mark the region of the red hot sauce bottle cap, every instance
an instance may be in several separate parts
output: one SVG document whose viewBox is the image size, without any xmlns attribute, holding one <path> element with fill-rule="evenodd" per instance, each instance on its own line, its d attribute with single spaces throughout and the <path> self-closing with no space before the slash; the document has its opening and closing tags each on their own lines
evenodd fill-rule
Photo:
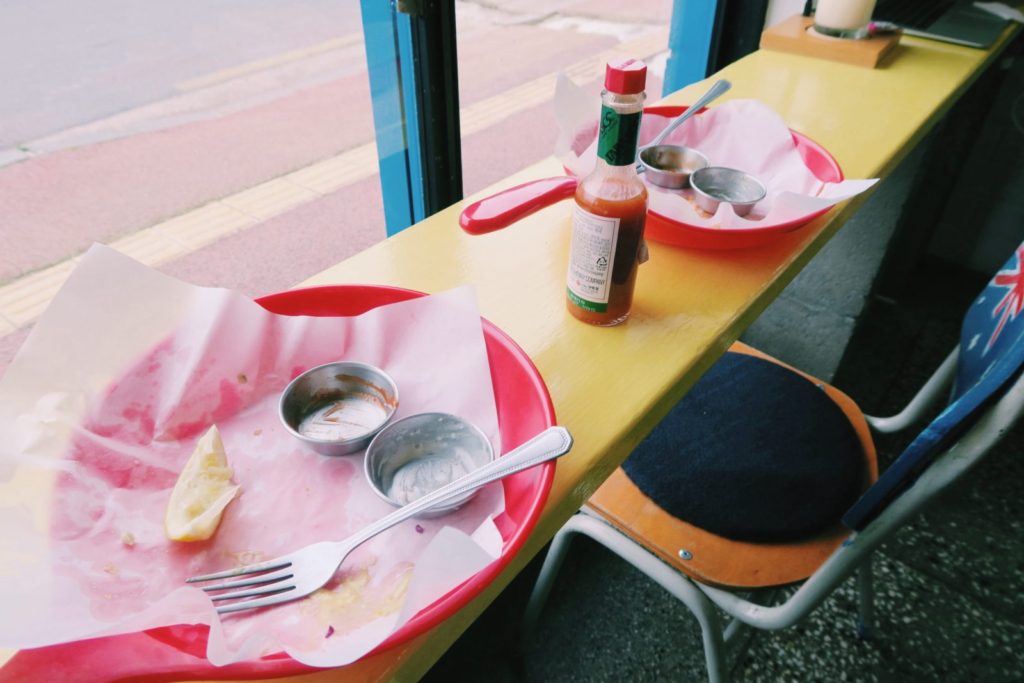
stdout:
<svg viewBox="0 0 1024 683">
<path fill-rule="evenodd" d="M 641 60 L 631 59 L 626 59 L 620 61 L 606 63 L 605 89 L 611 92 L 624 95 L 637 94 L 643 92 L 645 88 L 647 66 Z"/>
</svg>

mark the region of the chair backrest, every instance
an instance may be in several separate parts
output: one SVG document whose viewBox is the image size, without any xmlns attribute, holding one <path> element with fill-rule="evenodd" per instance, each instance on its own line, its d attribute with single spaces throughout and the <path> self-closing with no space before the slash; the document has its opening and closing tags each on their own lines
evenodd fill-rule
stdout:
<svg viewBox="0 0 1024 683">
<path fill-rule="evenodd" d="M 844 524 L 853 530 L 862 530 L 883 510 L 916 480 L 922 471 L 947 447 L 954 443 L 973 424 L 984 409 L 1001 397 L 1024 366 L 1024 245 L 1023 242 L 969 308 L 962 326 L 956 380 L 949 405 L 916 438 L 843 517 Z"/>
</svg>

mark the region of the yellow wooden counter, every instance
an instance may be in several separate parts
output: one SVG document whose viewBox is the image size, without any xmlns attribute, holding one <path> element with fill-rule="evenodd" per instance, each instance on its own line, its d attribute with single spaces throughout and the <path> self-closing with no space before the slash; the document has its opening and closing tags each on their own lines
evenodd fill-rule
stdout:
<svg viewBox="0 0 1024 683">
<path fill-rule="evenodd" d="M 576 437 L 573 452 L 560 460 L 548 504 L 530 540 L 498 580 L 462 611 L 425 636 L 347 667 L 284 680 L 320 681 L 393 679 L 414 680 L 422 676 L 684 393 L 758 315 L 865 200 L 864 195 L 839 206 L 798 232 L 787 235 L 767 247 L 740 251 L 688 251 L 651 243 L 651 260 L 641 267 L 631 320 L 615 328 L 596 328 L 577 322 L 563 309 L 572 202 L 556 204 L 502 231 L 473 238 L 458 228 L 460 203 L 314 277 L 302 284 L 375 283 L 436 292 L 468 283 L 475 285 L 482 314 L 509 334 L 529 354 L 547 382 L 559 421 Z M 725 98 L 755 98 L 774 108 L 792 128 L 820 143 L 837 158 L 847 178 L 885 177 L 1010 41 L 1014 26 L 989 52 L 905 37 L 887 67 L 873 70 L 770 51 L 755 52 L 715 76 L 729 78 L 734 86 Z M 562 174 L 561 164 L 549 158 L 486 190 L 481 196 L 535 178 Z M 664 98 L 666 104 L 690 104 L 709 86 L 705 81 Z"/>
</svg>

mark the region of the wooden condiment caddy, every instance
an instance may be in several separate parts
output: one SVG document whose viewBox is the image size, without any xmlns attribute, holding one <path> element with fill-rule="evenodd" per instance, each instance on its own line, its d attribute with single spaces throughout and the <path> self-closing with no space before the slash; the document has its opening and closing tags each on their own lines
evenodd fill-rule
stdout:
<svg viewBox="0 0 1024 683">
<path fill-rule="evenodd" d="M 900 32 L 873 36 L 865 39 L 845 39 L 826 36 L 817 33 L 812 29 L 813 18 L 796 15 L 766 29 L 762 34 L 760 42 L 761 48 L 832 60 L 869 68 L 876 68 L 899 42 Z"/>
</svg>

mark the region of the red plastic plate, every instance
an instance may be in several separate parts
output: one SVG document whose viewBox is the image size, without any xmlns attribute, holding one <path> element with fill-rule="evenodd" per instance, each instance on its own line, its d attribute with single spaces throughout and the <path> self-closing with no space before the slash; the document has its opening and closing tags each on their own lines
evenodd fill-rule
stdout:
<svg viewBox="0 0 1024 683">
<path fill-rule="evenodd" d="M 459 216 L 459 224 L 468 234 L 479 235 L 502 229 L 543 208 L 573 196 L 576 190 L 577 178 L 566 168 L 567 175 L 530 181 L 476 201 L 466 206 Z M 686 223 L 649 210 L 644 235 L 651 240 L 675 246 L 703 249 L 736 249 L 761 245 L 781 234 L 795 230 L 826 212 L 827 207 L 788 222 L 737 229 L 710 228 Z M 797 150 L 809 170 L 820 180 L 827 182 L 840 182 L 844 177 L 837 162 L 825 149 L 802 134 L 791 131 Z M 686 110 L 686 106 L 656 106 L 645 108 L 645 113 L 674 117 Z M 582 134 L 575 141 L 586 147 L 597 133 L 596 122 L 588 138 Z"/>
<path fill-rule="evenodd" d="M 762 227 L 752 227 L 741 229 L 711 228 L 684 223 L 649 210 L 644 236 L 651 240 L 676 246 L 703 249 L 733 249 L 753 247 L 765 244 L 780 235 L 797 229 L 827 212 L 830 206 L 789 222 Z M 822 182 L 840 182 L 845 178 L 837 161 L 820 145 L 798 132 L 791 131 L 798 152 L 809 170 Z M 674 117 L 686 110 L 685 106 L 659 106 L 645 108 L 645 113 Z"/>
<path fill-rule="evenodd" d="M 208 629 L 204 626 L 180 625 L 120 636 L 113 636 L 18 652 L 0 671 L 0 678 L 7 680 L 51 680 L 74 681 L 117 680 L 153 681 L 195 679 L 232 679 L 252 677 L 273 677 L 314 671 L 282 654 L 217 668 L 204 659 Z M 480 572 L 421 611 L 374 650 L 378 653 L 426 632 L 462 608 L 502 571 L 526 540 L 541 513 L 554 477 L 555 465 L 553 461 L 503 479 L 505 510 L 495 521 L 504 541 L 502 555 Z M 482 323 L 494 389 L 503 448 L 506 452 L 556 422 L 553 408 L 545 383 L 527 354 L 508 336 L 485 319 Z M 357 315 L 379 306 L 424 296 L 423 292 L 384 286 L 339 285 L 292 290 L 256 299 L 265 309 L 284 315 L 341 316 Z"/>
</svg>

